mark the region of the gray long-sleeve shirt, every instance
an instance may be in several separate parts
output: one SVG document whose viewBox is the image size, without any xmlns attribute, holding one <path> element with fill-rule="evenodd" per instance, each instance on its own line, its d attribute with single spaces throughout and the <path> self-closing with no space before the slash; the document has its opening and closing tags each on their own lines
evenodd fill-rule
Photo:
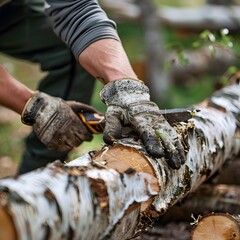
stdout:
<svg viewBox="0 0 240 240">
<path fill-rule="evenodd" d="M 116 29 L 116 25 L 113 21 L 108 18 L 106 14 L 103 10 L 99 5 L 97 0 L 46 0 L 45 6 L 45 10 L 48 15 L 52 18 L 53 24 L 53 30 L 71 49 L 77 60 L 81 52 L 88 46 L 92 43 L 96 41 L 101 39 L 110 38 L 119 39 Z"/>
</svg>

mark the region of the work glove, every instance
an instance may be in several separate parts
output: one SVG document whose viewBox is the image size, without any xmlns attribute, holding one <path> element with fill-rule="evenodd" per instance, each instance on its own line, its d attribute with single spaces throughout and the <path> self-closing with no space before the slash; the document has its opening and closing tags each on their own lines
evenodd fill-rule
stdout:
<svg viewBox="0 0 240 240">
<path fill-rule="evenodd" d="M 33 126 L 33 129 L 40 141 L 45 144 L 48 149 L 58 151 L 68 151 L 75 147 L 79 146 L 83 141 L 91 141 L 93 136 L 92 135 L 77 115 L 78 113 L 89 112 L 95 112 L 95 109 L 87 105 L 80 103 L 72 101 L 65 101 L 61 99 L 56 97 L 52 97 L 44 93 L 40 92 L 36 92 L 28 101 L 24 108 L 21 118 L 22 122 L 27 125 Z"/>
<path fill-rule="evenodd" d="M 178 170 L 185 161 L 184 149 L 179 139 L 175 130 L 167 121 L 161 113 L 158 107 L 154 102 L 150 101 L 149 89 L 142 81 L 133 79 L 120 79 L 109 83 L 101 90 L 100 95 L 103 102 L 108 106 L 106 114 L 105 113 L 106 123 L 103 138 L 107 144 L 112 144 L 116 139 L 120 139 L 122 136 L 122 130 L 123 126 L 130 126 L 141 139 L 146 148 L 147 152 L 154 158 L 159 158 L 164 156 L 167 160 L 170 167 Z"/>
</svg>

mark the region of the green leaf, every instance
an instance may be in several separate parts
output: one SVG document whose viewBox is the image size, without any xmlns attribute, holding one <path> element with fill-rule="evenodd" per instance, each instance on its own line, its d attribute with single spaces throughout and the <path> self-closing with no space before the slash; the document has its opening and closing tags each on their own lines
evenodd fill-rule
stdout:
<svg viewBox="0 0 240 240">
<path fill-rule="evenodd" d="M 199 38 L 206 40 L 207 39 L 210 32 L 209 30 L 203 30 L 205 31 L 201 32 L 199 36 L 201 37 Z"/>
<path fill-rule="evenodd" d="M 185 66 L 189 64 L 189 60 L 185 57 L 183 51 L 178 51 L 177 55 L 178 57 L 179 63 L 183 66 Z"/>
<path fill-rule="evenodd" d="M 155 133 L 157 137 L 161 139 L 166 138 L 166 136 L 162 134 L 159 130 L 155 130 Z"/>
<path fill-rule="evenodd" d="M 227 70 L 227 71 L 230 75 L 235 74 L 238 70 L 239 69 L 235 66 L 230 66 Z"/>
<path fill-rule="evenodd" d="M 213 45 L 209 45 L 210 53 L 211 51 L 211 56 L 214 57 L 216 56 L 216 49 Z"/>
<path fill-rule="evenodd" d="M 201 45 L 202 44 L 198 41 L 194 41 L 192 44 L 193 47 L 196 48 L 200 47 Z"/>
<path fill-rule="evenodd" d="M 223 29 L 221 29 L 220 34 L 223 36 L 225 36 L 229 34 L 229 29 L 225 28 Z"/>
</svg>

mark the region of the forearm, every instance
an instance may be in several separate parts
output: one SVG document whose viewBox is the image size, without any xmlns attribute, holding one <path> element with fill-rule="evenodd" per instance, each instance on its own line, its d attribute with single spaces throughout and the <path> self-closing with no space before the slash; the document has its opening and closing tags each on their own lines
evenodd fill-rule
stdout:
<svg viewBox="0 0 240 240">
<path fill-rule="evenodd" d="M 113 80 L 123 78 L 137 78 L 137 77 L 132 68 L 130 64 L 127 56 L 122 46 L 121 42 L 113 39 L 104 39 L 95 42 L 89 46 L 80 54 L 79 59 L 80 64 L 91 74 L 96 78 L 100 78 L 105 84 Z"/>
<path fill-rule="evenodd" d="M 21 114 L 22 111 L 26 103 L 33 93 L 33 91 L 26 86 L 19 82 L 6 71 L 4 67 L 0 65 L 0 105 L 2 105 L 20 114 Z"/>
<path fill-rule="evenodd" d="M 53 19 L 53 28 L 55 32 L 72 50 L 76 58 L 85 69 L 95 77 L 103 79 L 104 83 L 108 83 L 109 81 L 125 77 L 136 78 L 136 76 L 131 67 L 128 59 L 117 34 L 115 23 L 109 19 L 101 8 L 96 0 L 74 0 L 70 1 L 56 0 L 46 0 L 47 4 L 45 7 L 46 13 Z"/>
</svg>

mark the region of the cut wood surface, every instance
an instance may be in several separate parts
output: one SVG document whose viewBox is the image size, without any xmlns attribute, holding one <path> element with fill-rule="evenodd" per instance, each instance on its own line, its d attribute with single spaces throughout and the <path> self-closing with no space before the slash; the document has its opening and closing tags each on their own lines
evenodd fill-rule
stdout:
<svg viewBox="0 0 240 240">
<path fill-rule="evenodd" d="M 149 156 L 137 136 L 125 138 L 115 142 L 113 146 L 105 146 L 99 151 L 86 154 L 66 164 L 55 163 L 45 168 L 20 176 L 16 179 L 10 178 L 0 180 L 0 199 L 2 216 L 0 220 L 0 225 L 5 224 L 6 228 L 0 230 L 9 235 L 9 239 L 40 239 L 127 239 L 133 237 L 138 227 L 142 227 L 141 217 L 154 218 L 165 212 L 172 206 L 184 198 L 190 193 L 195 191 L 204 181 L 220 170 L 226 161 L 235 157 L 240 151 L 240 144 L 238 135 L 238 124 L 240 113 L 240 84 L 236 83 L 219 91 L 204 103 L 194 106 L 200 111 L 191 111 L 193 117 L 187 122 L 180 122 L 174 125 L 186 150 L 186 163 L 178 170 L 173 170 L 168 166 L 166 158 L 154 159 Z"/>
<path fill-rule="evenodd" d="M 198 220 L 196 221 L 195 226 L 192 232 L 192 240 L 204 240 L 208 239 L 221 240 L 239 240 L 240 238 L 240 220 L 239 216 L 233 216 L 228 214 L 220 213 L 214 213 L 202 217 Z"/>
</svg>

